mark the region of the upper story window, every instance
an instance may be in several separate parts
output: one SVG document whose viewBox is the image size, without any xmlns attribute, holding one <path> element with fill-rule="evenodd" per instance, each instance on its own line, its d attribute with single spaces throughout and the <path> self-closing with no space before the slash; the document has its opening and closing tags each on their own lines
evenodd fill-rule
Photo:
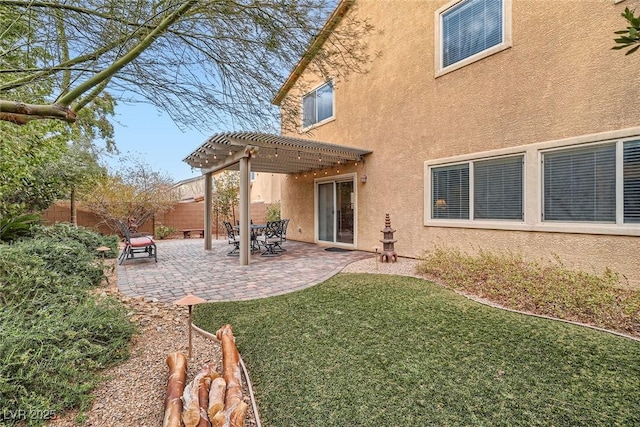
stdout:
<svg viewBox="0 0 640 427">
<path fill-rule="evenodd" d="M 471 63 L 511 46 L 511 25 L 510 0 L 456 0 L 436 11 L 436 35 L 438 50 L 436 57 L 436 71 L 437 75 L 443 74 Z"/>
<path fill-rule="evenodd" d="M 328 82 L 310 92 L 303 97 L 303 128 L 307 128 L 324 121 L 333 118 L 333 98 L 333 82 Z"/>
</svg>

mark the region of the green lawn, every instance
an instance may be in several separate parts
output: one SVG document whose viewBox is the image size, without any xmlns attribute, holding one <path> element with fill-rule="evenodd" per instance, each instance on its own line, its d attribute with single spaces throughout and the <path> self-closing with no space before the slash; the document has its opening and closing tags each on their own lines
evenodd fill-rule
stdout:
<svg viewBox="0 0 640 427">
<path fill-rule="evenodd" d="M 195 324 L 214 333 L 225 322 L 233 325 L 239 349 L 250 371 L 265 427 L 306 426 L 466 426 L 470 425 L 621 426 L 640 425 L 640 343 L 581 327 L 520 315 L 483 306 L 423 280 L 405 277 L 361 274 L 340 274 L 325 282 L 306 290 L 273 298 L 243 302 L 198 305 L 195 311 Z"/>
</svg>

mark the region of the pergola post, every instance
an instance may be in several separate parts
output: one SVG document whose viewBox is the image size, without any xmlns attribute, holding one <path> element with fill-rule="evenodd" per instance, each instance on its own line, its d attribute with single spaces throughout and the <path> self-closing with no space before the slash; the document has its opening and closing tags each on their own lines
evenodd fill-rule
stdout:
<svg viewBox="0 0 640 427">
<path fill-rule="evenodd" d="M 250 154 L 248 154 L 239 160 L 240 188 L 239 200 L 240 242 L 240 265 L 249 265 L 250 261 L 250 238 L 251 234 L 250 223 L 250 211 L 249 207 L 250 203 L 249 185 L 250 181 Z"/>
<path fill-rule="evenodd" d="M 204 240 L 205 250 L 212 250 L 212 173 L 207 173 L 204 175 L 205 187 L 205 192 L 204 199 L 205 203 L 204 210 Z"/>
</svg>

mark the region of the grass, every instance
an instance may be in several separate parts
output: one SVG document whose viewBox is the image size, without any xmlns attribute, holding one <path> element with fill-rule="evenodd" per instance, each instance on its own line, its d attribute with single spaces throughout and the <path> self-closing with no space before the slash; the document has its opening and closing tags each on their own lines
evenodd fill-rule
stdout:
<svg viewBox="0 0 640 427">
<path fill-rule="evenodd" d="M 195 323 L 212 332 L 225 323 L 233 324 L 239 349 L 249 368 L 265 426 L 404 426 L 517 425 L 628 426 L 640 424 L 640 343 L 581 327 L 494 309 L 475 303 L 426 281 L 407 277 L 361 274 L 340 274 L 326 282 L 302 291 L 263 300 L 198 305 L 195 310 Z"/>
<path fill-rule="evenodd" d="M 440 248 L 427 255 L 418 266 L 418 270 L 422 273 L 435 278 L 446 286 L 456 290 L 479 296 L 513 309 L 584 323 L 633 335 L 640 337 L 640 291 L 625 288 L 618 275 L 607 269 L 601 274 L 570 270 L 559 261 L 525 261 L 521 255 L 510 253 L 494 253 L 482 251 L 475 257 L 456 250 Z"/>
</svg>

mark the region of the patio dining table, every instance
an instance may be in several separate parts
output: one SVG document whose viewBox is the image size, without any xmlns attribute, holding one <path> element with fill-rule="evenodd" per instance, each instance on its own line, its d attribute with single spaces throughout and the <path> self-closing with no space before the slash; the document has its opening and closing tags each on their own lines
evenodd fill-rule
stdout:
<svg viewBox="0 0 640 427">
<path fill-rule="evenodd" d="M 251 239 L 251 250 L 252 252 L 260 250 L 258 244 L 257 237 L 260 233 L 260 232 L 266 228 L 266 224 L 250 224 L 251 234 L 250 241 Z M 235 224 L 234 230 L 238 231 L 238 235 L 240 232 L 240 226 Z"/>
</svg>

